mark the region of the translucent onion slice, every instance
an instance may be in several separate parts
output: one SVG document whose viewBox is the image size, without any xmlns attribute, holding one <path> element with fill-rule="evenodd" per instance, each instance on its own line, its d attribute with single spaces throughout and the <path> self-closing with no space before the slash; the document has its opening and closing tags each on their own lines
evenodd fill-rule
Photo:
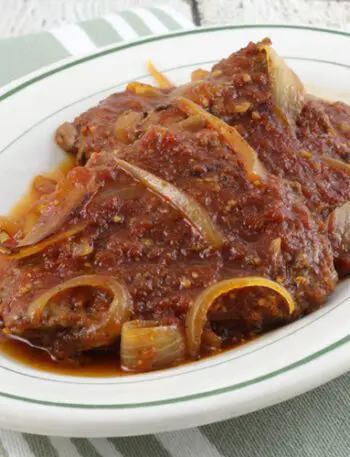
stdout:
<svg viewBox="0 0 350 457">
<path fill-rule="evenodd" d="M 171 88 L 175 87 L 167 77 L 157 70 L 151 61 L 147 61 L 147 68 L 149 72 L 160 88 Z"/>
<path fill-rule="evenodd" d="M 121 159 L 115 158 L 117 165 L 124 171 L 141 182 L 147 187 L 169 202 L 177 209 L 181 211 L 186 218 L 211 246 L 218 248 L 222 246 L 224 241 L 221 234 L 214 224 L 206 210 L 192 198 L 172 184 L 143 169 Z"/>
<path fill-rule="evenodd" d="M 275 52 L 273 48 L 267 45 L 263 45 L 261 48 L 266 54 L 267 66 L 274 103 L 278 109 L 281 115 L 285 117 L 288 122 L 295 122 L 301 111 L 304 103 L 305 90 L 303 84 L 293 71 L 288 67 L 283 58 L 282 58 Z"/>
<path fill-rule="evenodd" d="M 102 323 L 97 323 L 84 330 L 84 338 L 87 340 L 96 335 L 104 336 L 108 335 L 108 338 L 103 338 L 104 343 L 113 341 L 120 334 L 122 326 L 130 317 L 132 303 L 130 295 L 127 288 L 112 276 L 96 275 L 83 275 L 66 281 L 52 288 L 43 294 L 29 305 L 27 313 L 32 322 L 39 323 L 42 317 L 44 311 L 50 300 L 58 294 L 67 290 L 82 286 L 99 287 L 107 290 L 113 295 L 113 299 Z"/>
<path fill-rule="evenodd" d="M 250 287 L 263 287 L 273 290 L 281 295 L 287 303 L 289 312 L 291 315 L 295 308 L 294 300 L 286 289 L 274 281 L 261 277 L 243 277 L 224 280 L 208 287 L 202 292 L 198 296 L 191 305 L 187 313 L 186 320 L 186 334 L 188 347 L 190 356 L 194 358 L 198 356 L 200 348 L 203 331 L 207 318 L 207 314 L 210 308 L 218 297 L 235 289 L 240 289 Z"/>
<path fill-rule="evenodd" d="M 338 170 L 343 171 L 347 174 L 350 175 L 350 165 L 340 160 L 327 156 L 323 155 L 325 156 L 321 156 L 321 160 L 323 161 L 331 167 Z"/>
<path fill-rule="evenodd" d="M 346 203 L 339 207 L 334 210 L 329 216 L 328 229 L 337 240 L 342 249 L 350 251 L 350 202 L 346 202 Z"/>
<path fill-rule="evenodd" d="M 5 257 L 12 260 L 17 260 L 28 257 L 32 255 L 36 254 L 42 251 L 48 247 L 61 242 L 81 232 L 86 228 L 87 224 L 79 224 L 63 232 L 54 235 L 38 243 L 33 246 L 24 247 L 19 249 L 18 252 L 12 253 L 13 252 L 5 248 L 1 248 L 2 254 L 7 256 Z"/>
<path fill-rule="evenodd" d="M 131 200 L 142 196 L 145 191 L 145 187 L 141 184 L 135 184 L 125 187 L 111 187 L 104 190 L 97 194 L 93 201 L 93 206 L 100 206 L 114 198 L 117 198 L 123 200 Z"/>
<path fill-rule="evenodd" d="M 131 371 L 147 371 L 166 367 L 179 362 L 185 359 L 187 354 L 185 337 L 183 329 L 177 326 L 167 326 L 161 325 L 156 321 L 142 321 L 137 320 L 128 322 L 123 325 L 121 337 L 121 362 L 123 369 Z"/>
<path fill-rule="evenodd" d="M 200 114 L 212 128 L 219 133 L 227 144 L 237 156 L 242 163 L 249 179 L 253 181 L 257 179 L 263 178 L 267 175 L 263 165 L 260 161 L 256 152 L 243 138 L 235 128 L 230 126 L 220 119 L 212 115 L 192 101 L 184 97 L 176 97 L 175 102 L 179 108 L 188 115 L 191 116 Z"/>
<path fill-rule="evenodd" d="M 41 215 L 29 233 L 21 240 L 17 242 L 17 247 L 23 247 L 35 245 L 57 231 L 67 220 L 74 210 L 75 210 L 91 195 L 94 188 L 94 177 L 90 176 L 87 182 L 83 183 L 75 183 L 69 178 L 64 179 L 58 186 L 56 191 L 50 195 L 41 212 Z"/>
<path fill-rule="evenodd" d="M 135 131 L 136 133 L 138 123 L 143 119 L 143 113 L 130 110 L 127 110 L 119 115 L 114 125 L 114 133 L 119 140 L 126 144 L 130 144 L 135 138 Z"/>
<path fill-rule="evenodd" d="M 206 350 L 213 351 L 213 350 L 218 351 L 221 349 L 222 343 L 221 345 L 222 342 L 219 336 L 211 330 L 209 329 L 204 328 L 201 341 L 202 345 Z"/>
<path fill-rule="evenodd" d="M 339 275 L 344 276 L 350 274 L 350 202 L 347 202 L 334 210 L 330 215 L 328 221 L 328 228 L 329 234 L 332 239 L 332 244 L 335 251 L 337 252 L 338 256 L 335 256 L 335 265 Z"/>
</svg>

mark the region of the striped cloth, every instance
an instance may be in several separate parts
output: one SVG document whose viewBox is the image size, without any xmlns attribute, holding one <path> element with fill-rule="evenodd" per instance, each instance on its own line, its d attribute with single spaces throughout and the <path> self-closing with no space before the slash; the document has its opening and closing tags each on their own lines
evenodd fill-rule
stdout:
<svg viewBox="0 0 350 457">
<path fill-rule="evenodd" d="M 350 373 L 327 385 L 307 394 L 279 405 L 239 418 L 190 430 L 138 437 L 93 439 L 45 437 L 0 430 L 0 457 L 350 457 Z M 190 21 L 175 12 L 156 8 L 131 10 L 55 30 L 45 33 L 0 41 L 0 86 L 41 67 L 71 56 L 80 55 L 92 51 L 98 47 L 157 33 L 161 33 L 192 26 Z M 29 55 L 30 59 L 22 58 Z"/>
<path fill-rule="evenodd" d="M 69 25 L 43 33 L 0 40 L 0 87 L 9 82 L 41 67 L 54 63 L 71 56 L 79 56 L 92 52 L 99 47 L 137 39 L 141 37 L 169 32 L 185 28 L 193 27 L 193 23 L 182 15 L 173 10 L 157 7 L 152 8 L 138 8 L 125 11 L 115 14 L 111 14 L 98 19 L 88 20 L 75 25 Z M 22 58 L 29 55 L 31 58 Z"/>
</svg>

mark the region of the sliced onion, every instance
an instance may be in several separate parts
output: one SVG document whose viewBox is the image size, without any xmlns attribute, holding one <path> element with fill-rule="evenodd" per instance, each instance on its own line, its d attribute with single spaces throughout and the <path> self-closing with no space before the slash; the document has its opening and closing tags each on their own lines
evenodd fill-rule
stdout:
<svg viewBox="0 0 350 457">
<path fill-rule="evenodd" d="M 61 242 L 81 232 L 86 228 L 87 224 L 79 224 L 63 232 L 54 235 L 38 243 L 33 246 L 24 247 L 19 249 L 18 252 L 12 253 L 13 252 L 6 248 L 1 248 L 3 254 L 9 259 L 16 260 L 31 256 L 38 253 L 42 251 L 48 247 Z"/>
<path fill-rule="evenodd" d="M 83 237 L 78 241 L 80 242 L 74 243 L 72 245 L 72 256 L 76 258 L 83 257 L 85 257 L 91 254 L 94 250 L 94 244 L 92 239 L 90 238 Z"/>
<path fill-rule="evenodd" d="M 162 368 L 179 362 L 185 359 L 186 355 L 186 344 L 184 332 L 181 328 L 175 325 L 159 325 L 157 321 L 144 321 L 137 320 L 128 322 L 123 325 L 121 337 L 121 363 L 123 368 L 130 371 L 145 371 Z"/>
<path fill-rule="evenodd" d="M 329 218 L 328 228 L 330 233 L 337 239 L 339 246 L 350 251 L 350 202 L 346 202 L 346 203 L 339 207 L 334 210 L 331 214 Z"/>
<path fill-rule="evenodd" d="M 333 246 L 339 257 L 335 256 L 335 263 L 338 273 L 342 276 L 349 274 L 350 270 L 350 202 L 347 202 L 334 210 L 330 215 L 328 221 L 328 230 L 333 242 Z"/>
<path fill-rule="evenodd" d="M 287 303 L 290 315 L 292 314 L 295 308 L 294 300 L 286 289 L 274 281 L 261 277 L 244 277 L 240 278 L 235 278 L 221 281 L 208 287 L 202 292 L 198 296 L 191 305 L 187 313 L 186 320 L 186 335 L 189 352 L 191 357 L 197 357 L 200 349 L 202 336 L 204 327 L 207 320 L 207 314 L 210 308 L 218 297 L 235 289 L 240 289 L 250 287 L 264 287 L 273 290 L 281 295 Z"/>
<path fill-rule="evenodd" d="M 278 237 L 271 241 L 269 248 L 270 253 L 272 254 L 271 258 L 272 262 L 273 265 L 277 265 L 279 263 L 281 254 L 282 240 L 280 237 Z"/>
<path fill-rule="evenodd" d="M 155 97 L 164 95 L 162 91 L 150 85 L 138 82 L 132 82 L 127 85 L 127 90 L 137 95 L 148 96 Z"/>
<path fill-rule="evenodd" d="M 132 302 L 128 289 L 124 285 L 119 282 L 112 276 L 96 275 L 83 275 L 66 281 L 52 288 L 43 294 L 29 305 L 27 313 L 32 322 L 40 323 L 44 311 L 50 300 L 58 294 L 64 291 L 78 287 L 86 286 L 103 288 L 109 291 L 113 295 L 113 299 L 102 323 L 97 323 L 83 330 L 82 339 L 89 340 L 96 338 L 96 342 L 100 337 L 101 345 L 109 344 L 119 336 L 121 331 L 122 325 L 130 318 Z"/>
<path fill-rule="evenodd" d="M 201 343 L 203 348 L 203 345 L 205 349 L 211 351 L 216 350 L 214 351 L 219 351 L 221 348 L 222 343 L 221 339 L 216 333 L 209 329 L 205 328 L 204 329 L 202 335 Z"/>
<path fill-rule="evenodd" d="M 133 164 L 127 162 L 121 159 L 115 158 L 116 163 L 122 170 L 143 183 L 147 187 L 162 197 L 173 205 L 177 209 L 181 211 L 186 218 L 198 231 L 209 244 L 215 248 L 221 247 L 224 241 L 222 236 L 214 224 L 206 210 L 193 199 L 181 190 L 170 183 L 143 169 Z"/>
<path fill-rule="evenodd" d="M 325 156 L 321 156 L 321 160 L 323 161 L 331 167 L 338 170 L 343 171 L 347 174 L 350 175 L 350 164 L 347 164 L 347 163 L 337 159 L 324 155 Z"/>
<path fill-rule="evenodd" d="M 174 100 L 178 107 L 188 115 L 191 116 L 200 114 L 212 128 L 218 132 L 229 146 L 235 153 L 244 166 L 248 179 L 253 180 L 263 178 L 267 175 L 263 165 L 260 161 L 256 152 L 243 138 L 235 128 L 230 126 L 220 119 L 212 115 L 192 101 L 184 97 L 178 97 Z"/>
<path fill-rule="evenodd" d="M 136 135 L 137 125 L 143 118 L 143 113 L 130 110 L 127 110 L 119 115 L 114 125 L 114 132 L 117 138 L 121 141 L 126 144 L 130 144 L 134 140 Z"/>
<path fill-rule="evenodd" d="M 271 87 L 273 99 L 275 105 L 288 122 L 295 122 L 301 111 L 304 103 L 305 90 L 303 84 L 294 72 L 288 67 L 283 58 L 282 58 L 275 52 L 273 48 L 268 45 L 263 45 L 260 49 L 266 53 L 267 66 Z"/>
<path fill-rule="evenodd" d="M 192 132 L 196 132 L 206 127 L 206 122 L 202 115 L 194 115 L 188 117 L 182 121 L 179 122 L 178 125 L 182 129 Z"/>
<path fill-rule="evenodd" d="M 147 68 L 149 72 L 160 88 L 173 88 L 174 86 L 167 77 L 157 70 L 151 61 L 147 61 Z"/>
<path fill-rule="evenodd" d="M 207 78 L 210 74 L 210 72 L 206 70 L 200 68 L 195 70 L 194 70 L 191 75 L 191 82 L 200 81 Z"/>
<path fill-rule="evenodd" d="M 109 187 L 105 190 L 103 190 L 98 194 L 96 196 L 93 201 L 93 206 L 100 206 L 114 198 L 117 198 L 123 200 L 132 200 L 141 196 L 142 196 L 145 191 L 144 185 L 140 184 L 135 184 L 125 187 Z"/>
<path fill-rule="evenodd" d="M 68 177 L 59 184 L 57 190 L 52 194 L 50 194 L 49 199 L 42 210 L 41 215 L 29 233 L 21 240 L 17 242 L 17 248 L 35 245 L 49 236 L 62 227 L 72 213 L 76 209 L 91 196 L 94 188 L 94 176 L 89 176 L 88 182 L 82 183 L 75 183 Z"/>
<path fill-rule="evenodd" d="M 81 231 L 86 225 L 79 224 L 63 233 L 51 235 L 63 226 L 73 212 L 79 208 L 83 203 L 87 203 L 96 190 L 95 179 L 85 168 L 77 168 L 74 173 L 80 173 L 83 182 L 76 183 L 69 177 L 65 178 L 59 183 L 55 192 L 46 197 L 41 203 L 41 215 L 31 228 L 30 232 L 25 235 L 21 240 L 12 240 L 16 245 L 9 247 L 0 244 L 0 251 L 5 254 L 9 254 L 11 258 L 17 259 L 31 255 L 44 249 L 48 246 L 67 238 Z"/>
</svg>

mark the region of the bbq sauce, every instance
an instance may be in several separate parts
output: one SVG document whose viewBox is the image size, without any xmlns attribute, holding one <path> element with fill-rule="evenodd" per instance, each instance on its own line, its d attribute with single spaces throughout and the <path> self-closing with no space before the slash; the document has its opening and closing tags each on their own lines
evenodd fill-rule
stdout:
<svg viewBox="0 0 350 457">
<path fill-rule="evenodd" d="M 93 351 L 78 361 L 73 360 L 69 362 L 55 361 L 51 357 L 46 351 L 31 346 L 22 341 L 10 338 L 0 332 L 0 355 L 10 358 L 22 364 L 41 371 L 63 375 L 89 377 L 109 377 L 130 375 L 121 369 L 117 348 L 112 348 L 105 350 Z"/>
<path fill-rule="evenodd" d="M 141 374 L 145 372 L 132 372 L 123 370 L 120 363 L 118 344 L 111 347 L 87 352 L 83 357 L 79 357 L 79 360 L 63 361 L 58 361 L 52 358 L 46 350 L 34 347 L 28 343 L 5 335 L 0 331 L 0 368 L 2 355 L 30 368 L 50 373 L 61 375 L 81 377 L 106 377 L 127 376 Z M 220 352 L 212 352 L 203 350 L 200 355 L 200 359 L 205 359 L 228 351 L 243 345 L 259 337 L 252 334 L 244 339 L 236 340 L 230 344 L 225 344 Z M 177 366 L 192 363 L 189 359 L 178 363 Z M 156 371 L 169 370 L 170 366 Z"/>
</svg>

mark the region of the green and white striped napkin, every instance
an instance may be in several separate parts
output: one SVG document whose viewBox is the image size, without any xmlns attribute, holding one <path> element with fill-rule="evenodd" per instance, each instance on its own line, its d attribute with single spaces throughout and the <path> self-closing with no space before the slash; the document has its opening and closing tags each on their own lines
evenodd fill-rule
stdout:
<svg viewBox="0 0 350 457">
<path fill-rule="evenodd" d="M 276 406 L 239 418 L 203 427 L 182 431 L 140 437 L 120 438 L 88 439 L 45 437 L 0 430 L 0 457 L 350 457 L 350 372 L 337 380 L 310 393 Z M 154 34 L 163 33 L 193 26 L 192 22 L 171 9 L 155 8 L 130 10 L 40 34 L 0 40 L 0 86 L 39 68 L 70 56 L 86 54 L 99 47 Z"/>
<path fill-rule="evenodd" d="M 52 30 L 48 32 L 0 40 L 0 87 L 3 85 L 42 67 L 54 63 L 71 56 L 80 56 L 92 52 L 100 47 L 137 39 L 141 37 L 172 32 L 180 29 L 193 27 L 193 23 L 181 14 L 169 8 L 155 7 L 151 8 L 139 8 L 123 11 L 117 14 L 112 14 L 96 19 L 86 21 Z"/>
</svg>

